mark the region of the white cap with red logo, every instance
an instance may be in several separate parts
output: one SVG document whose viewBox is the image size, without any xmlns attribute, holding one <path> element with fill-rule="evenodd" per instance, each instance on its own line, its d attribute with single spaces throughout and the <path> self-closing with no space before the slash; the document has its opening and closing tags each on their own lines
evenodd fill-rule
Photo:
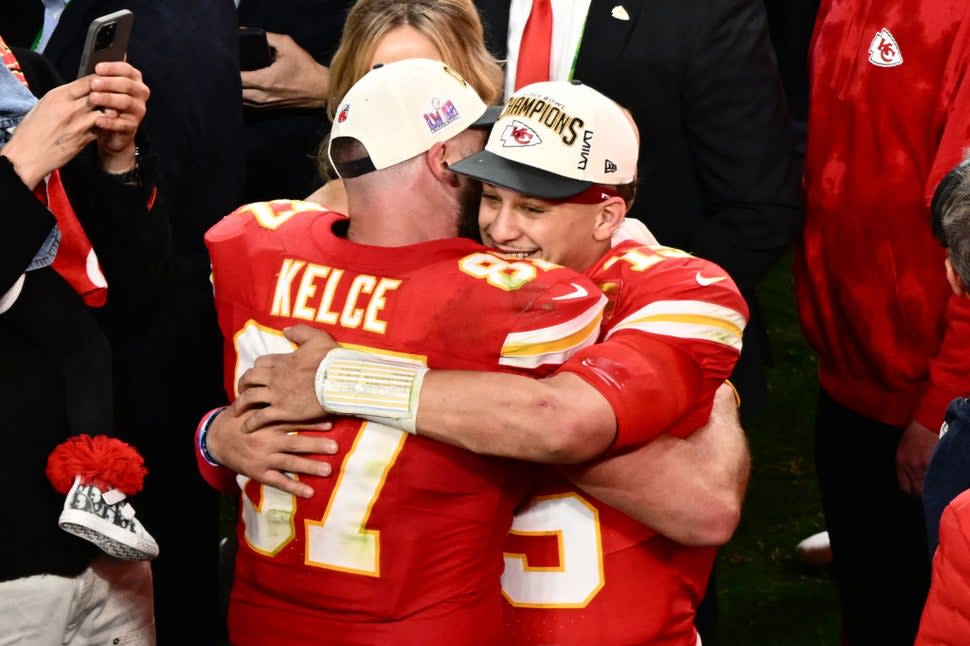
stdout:
<svg viewBox="0 0 970 646">
<path fill-rule="evenodd" d="M 485 150 L 451 165 L 454 171 L 491 184 L 511 189 L 530 196 L 549 199 L 565 199 L 583 192 L 595 185 L 622 185 L 635 181 L 638 156 L 638 137 L 632 122 L 619 105 L 593 88 L 578 82 L 552 81 L 532 84 L 522 88 L 507 101 L 491 133 Z"/>
<path fill-rule="evenodd" d="M 328 154 L 335 169 L 341 177 L 355 177 L 372 171 L 386 168 L 426 152 L 436 143 L 450 139 L 470 127 L 483 125 L 480 121 L 486 114 L 486 106 L 474 89 L 456 72 L 442 62 L 425 59 L 408 59 L 375 67 L 354 84 L 340 102 L 331 132 Z M 333 143 L 343 137 L 354 138 L 364 145 L 367 155 L 361 159 L 337 160 L 333 158 Z"/>
</svg>

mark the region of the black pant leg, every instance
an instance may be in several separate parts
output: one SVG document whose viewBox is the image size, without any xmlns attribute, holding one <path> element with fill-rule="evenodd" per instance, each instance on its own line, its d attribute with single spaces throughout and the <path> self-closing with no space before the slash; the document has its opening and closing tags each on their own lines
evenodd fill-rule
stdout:
<svg viewBox="0 0 970 646">
<path fill-rule="evenodd" d="M 816 466 L 825 516 L 832 543 L 835 575 L 839 589 L 844 631 L 850 646 L 912 646 L 929 585 L 930 573 L 926 534 L 921 502 L 903 493 L 898 486 L 895 474 L 895 452 L 902 430 L 862 416 L 840 405 L 824 392 L 820 392 L 816 421 Z"/>
</svg>

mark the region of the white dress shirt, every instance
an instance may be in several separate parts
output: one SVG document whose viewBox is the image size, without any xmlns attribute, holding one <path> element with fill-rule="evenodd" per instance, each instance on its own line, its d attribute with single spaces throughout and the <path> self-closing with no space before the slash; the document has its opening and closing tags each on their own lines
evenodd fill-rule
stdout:
<svg viewBox="0 0 970 646">
<path fill-rule="evenodd" d="M 574 62 L 582 40 L 587 15 L 591 4 L 591 0 L 551 0 L 553 15 L 553 30 L 550 60 L 550 80 L 571 80 Z M 511 0 L 509 12 L 505 92 L 505 97 L 512 96 L 518 60 L 518 53 L 522 35 L 532 7 L 532 0 Z"/>
</svg>

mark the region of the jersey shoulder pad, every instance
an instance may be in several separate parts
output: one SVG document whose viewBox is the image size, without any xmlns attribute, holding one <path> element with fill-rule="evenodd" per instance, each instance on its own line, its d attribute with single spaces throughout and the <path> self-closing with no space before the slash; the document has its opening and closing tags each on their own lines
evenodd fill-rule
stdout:
<svg viewBox="0 0 970 646">
<path fill-rule="evenodd" d="M 509 330 L 502 346 L 500 364 L 512 368 L 529 369 L 560 364 L 577 351 L 595 342 L 598 336 L 606 299 L 591 280 L 567 268 L 540 260 L 516 258 L 481 250 L 461 257 L 458 264 L 459 271 L 476 284 L 470 289 L 478 293 L 473 306 L 478 307 L 487 318 Z"/>
<path fill-rule="evenodd" d="M 284 229 L 303 228 L 319 217 L 330 214 L 337 218 L 338 214 L 331 214 L 318 204 L 294 200 L 274 200 L 272 201 L 251 203 L 239 207 L 214 225 L 205 233 L 205 240 L 207 245 L 235 239 L 248 235 L 260 235 L 260 232 L 272 232 Z"/>
<path fill-rule="evenodd" d="M 678 250 L 652 246 L 653 255 L 636 249 L 618 258 L 617 266 L 606 270 L 604 275 L 615 280 L 619 290 L 611 315 L 607 337 L 624 330 L 637 330 L 663 336 L 710 341 L 740 351 L 742 334 L 749 314 L 746 302 L 730 276 L 716 264 Z"/>
</svg>

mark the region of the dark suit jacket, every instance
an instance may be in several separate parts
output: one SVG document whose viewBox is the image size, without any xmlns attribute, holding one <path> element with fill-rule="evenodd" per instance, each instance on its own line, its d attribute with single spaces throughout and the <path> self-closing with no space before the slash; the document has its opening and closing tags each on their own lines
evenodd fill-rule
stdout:
<svg viewBox="0 0 970 646">
<path fill-rule="evenodd" d="M 718 263 L 733 275 L 752 308 L 752 318 L 744 338 L 745 348 L 733 378 L 742 392 L 743 412 L 750 414 L 759 408 L 766 394 L 762 367 L 767 349 L 755 289 L 769 268 L 785 253 L 801 221 L 798 168 L 795 162 L 790 123 L 761 0 L 616 0 L 609 2 L 592 2 L 573 76 L 609 96 L 632 112 L 640 129 L 640 193 L 629 215 L 645 222 L 662 243 L 685 250 Z M 487 44 L 495 56 L 505 58 L 509 2 L 499 0 L 476 0 L 485 26 Z M 623 5 L 630 20 L 613 18 L 612 8 Z"/>
</svg>

